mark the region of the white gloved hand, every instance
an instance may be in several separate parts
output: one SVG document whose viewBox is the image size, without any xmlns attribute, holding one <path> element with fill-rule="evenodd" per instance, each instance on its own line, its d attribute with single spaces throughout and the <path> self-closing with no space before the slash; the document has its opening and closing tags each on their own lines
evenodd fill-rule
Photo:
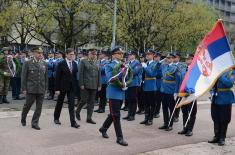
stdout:
<svg viewBox="0 0 235 155">
<path fill-rule="evenodd" d="M 129 67 L 129 64 L 127 63 L 123 65 L 127 68 Z"/>
<path fill-rule="evenodd" d="M 174 97 L 175 101 L 178 95 L 177 93 L 174 93 Z"/>
<path fill-rule="evenodd" d="M 143 62 L 144 63 L 141 63 L 143 68 L 146 68 L 147 66 L 147 64 Z"/>
</svg>

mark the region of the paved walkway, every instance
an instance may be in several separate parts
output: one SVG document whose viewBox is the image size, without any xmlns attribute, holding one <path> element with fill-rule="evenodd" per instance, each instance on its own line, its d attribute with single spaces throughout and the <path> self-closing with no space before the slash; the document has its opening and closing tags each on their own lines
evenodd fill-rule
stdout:
<svg viewBox="0 0 235 155">
<path fill-rule="evenodd" d="M 58 126 L 53 123 L 53 109 L 55 102 L 44 103 L 44 108 L 42 112 L 42 116 L 40 120 L 40 126 L 43 130 L 38 131 L 31 129 L 30 124 L 32 114 L 32 110 L 27 120 L 27 126 L 23 128 L 20 124 L 20 112 L 12 110 L 9 113 L 7 109 L 0 111 L 0 155 L 79 155 L 126 155 L 143 153 L 148 152 L 147 154 L 174 154 L 180 152 L 181 148 L 185 148 L 186 154 L 191 154 L 194 150 L 194 146 L 199 151 L 211 151 L 208 147 L 218 149 L 223 151 L 223 148 L 234 146 L 227 141 L 228 146 L 224 147 L 218 147 L 214 145 L 210 145 L 205 148 L 200 146 L 208 145 L 209 144 L 200 142 L 205 142 L 213 136 L 213 132 L 212 123 L 210 115 L 210 104 L 199 104 L 198 113 L 193 137 L 186 137 L 177 134 L 182 128 L 182 120 L 174 125 L 174 131 L 168 132 L 159 130 L 158 127 L 162 125 L 162 115 L 159 119 L 154 119 L 154 124 L 147 127 L 138 123 L 144 119 L 144 115 L 137 115 L 136 120 L 132 122 L 122 121 L 123 130 L 124 136 L 130 145 L 127 147 L 120 146 L 115 143 L 115 135 L 113 125 L 108 132 L 110 139 L 103 139 L 99 133 L 98 130 L 102 124 L 107 115 L 107 111 L 105 114 L 94 114 L 94 120 L 98 123 L 95 125 L 85 123 L 86 115 L 86 110 L 82 110 L 81 116 L 82 120 L 78 123 L 81 125 L 81 129 L 75 129 L 70 127 L 69 120 L 68 109 L 64 108 L 61 115 L 62 126 Z M 228 137 L 235 137 L 235 121 L 234 123 L 235 113 L 233 113 L 233 118 L 228 130 Z M 126 112 L 122 112 L 122 116 L 126 116 Z M 22 100 L 18 105 L 23 105 Z M 192 152 L 187 153 L 187 150 L 192 150 Z M 158 150 L 155 152 L 150 152 L 155 150 Z M 196 145 L 187 145 L 189 144 L 194 144 Z"/>
</svg>

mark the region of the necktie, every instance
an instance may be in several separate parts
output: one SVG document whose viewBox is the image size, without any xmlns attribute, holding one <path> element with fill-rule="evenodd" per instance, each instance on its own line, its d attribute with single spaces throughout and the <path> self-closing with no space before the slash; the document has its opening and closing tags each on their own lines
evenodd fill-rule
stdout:
<svg viewBox="0 0 235 155">
<path fill-rule="evenodd" d="M 151 63 L 147 62 L 147 66 Z"/>
<path fill-rule="evenodd" d="M 72 72 L 72 62 L 69 62 L 69 67 L 71 74 Z"/>
</svg>

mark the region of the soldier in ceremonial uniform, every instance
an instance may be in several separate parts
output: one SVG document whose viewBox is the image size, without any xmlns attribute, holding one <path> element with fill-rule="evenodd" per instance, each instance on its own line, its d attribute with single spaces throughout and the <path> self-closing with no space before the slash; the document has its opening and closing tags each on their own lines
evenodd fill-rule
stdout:
<svg viewBox="0 0 235 155">
<path fill-rule="evenodd" d="M 180 134 L 187 136 L 192 136 L 193 134 L 193 130 L 196 119 L 197 109 L 197 100 L 193 101 L 195 102 L 193 107 L 191 115 L 186 127 L 185 126 L 187 120 L 193 104 L 193 102 L 190 103 L 182 106 L 181 109 L 183 117 L 183 130 L 177 133 Z M 186 60 L 187 68 L 185 70 L 181 70 L 182 77 L 184 77 L 186 73 L 187 72 L 189 67 L 192 62 L 194 55 L 192 54 L 188 54 L 186 58 Z M 185 88 L 185 93 L 186 91 L 187 95 L 192 94 L 195 92 L 191 89 L 190 90 L 186 89 Z M 180 109 L 179 107 L 178 109 Z"/>
<path fill-rule="evenodd" d="M 180 62 L 181 55 L 179 54 L 181 53 L 175 52 L 174 55 L 174 64 L 177 65 L 178 69 L 180 73 L 180 74 L 184 74 L 186 69 L 186 65 Z M 178 109 L 175 109 L 175 111 L 173 119 L 174 122 L 178 122 L 179 120 L 179 118 L 180 108 L 176 108 Z M 180 98 L 177 96 L 175 100 L 178 101 Z M 182 82 L 181 80 L 180 84 L 181 86 L 181 82 Z"/>
<path fill-rule="evenodd" d="M 162 79 L 161 92 L 163 92 L 162 97 L 163 97 L 162 101 L 162 105 L 164 122 L 163 126 L 159 127 L 159 129 L 163 129 L 167 131 L 171 131 L 173 128 L 172 129 L 173 123 L 173 121 L 170 122 L 169 127 L 168 124 L 170 120 L 170 116 L 172 115 L 175 105 L 174 93 L 175 94 L 176 94 L 179 88 L 180 75 L 178 71 L 178 67 L 173 63 L 174 55 L 172 54 L 168 54 L 166 58 L 167 63 L 168 63 L 162 70 Z"/>
<path fill-rule="evenodd" d="M 96 110 L 94 111 L 100 113 L 104 113 L 105 111 L 106 102 L 107 102 L 106 96 L 107 80 L 108 80 L 105 73 L 105 68 L 108 63 L 109 65 L 108 55 L 107 50 L 102 50 L 100 56 L 99 55 L 100 62 L 99 66 L 100 64 L 101 76 L 101 82 L 102 86 L 100 92 L 99 90 L 99 95 L 100 99 L 99 108 Z"/>
<path fill-rule="evenodd" d="M 140 62 L 136 59 L 137 54 L 138 53 L 134 51 L 130 51 L 128 54 L 128 61 L 131 68 L 133 72 L 133 78 L 132 82 L 128 88 L 126 92 L 126 99 L 128 103 L 128 115 L 122 119 L 125 119 L 129 121 L 131 121 L 135 120 L 135 116 L 137 108 L 137 103 L 138 87 L 140 87 L 141 80 L 140 82 L 140 76 L 142 76 L 142 66 Z"/>
<path fill-rule="evenodd" d="M 155 101 L 156 101 L 155 105 L 154 118 L 159 118 L 160 116 L 160 111 L 162 99 L 162 95 L 160 91 L 162 79 L 161 80 L 162 76 L 162 72 L 161 74 L 162 68 L 162 66 L 160 61 L 161 59 L 161 53 L 157 52 L 156 52 L 154 56 L 154 60 L 155 60 L 157 64 L 157 68 L 158 72 L 157 70 L 156 81 L 156 88 L 157 88 L 156 92 L 156 96 Z"/>
<path fill-rule="evenodd" d="M 48 68 L 48 87 L 49 95 L 47 99 L 49 100 L 53 100 L 55 92 L 54 91 L 54 84 L 55 80 L 54 79 L 54 75 L 53 73 L 55 69 L 54 68 L 54 53 L 50 51 L 48 54 L 48 58 L 46 62 L 47 62 Z"/>
<path fill-rule="evenodd" d="M 15 65 L 13 61 L 12 60 L 14 59 L 9 57 L 8 53 L 10 49 L 8 47 L 4 47 L 1 51 L 0 56 L 0 104 L 5 103 L 9 104 L 10 103 L 7 99 L 7 96 L 10 83 L 10 78 L 14 75 L 12 75 L 15 71 L 14 67 Z"/>
<path fill-rule="evenodd" d="M 109 99 L 109 103 L 110 113 L 104 122 L 102 126 L 99 130 L 102 134 L 103 138 L 109 138 L 109 137 L 106 132 L 113 122 L 117 139 L 116 142 L 121 145 L 123 146 L 127 146 L 128 144 L 123 138 L 120 119 L 120 109 L 125 96 L 124 92 L 121 87 L 114 85 L 114 83 L 113 82 L 118 79 L 120 79 L 120 76 L 122 76 L 122 74 L 118 77 L 114 78 L 113 71 L 114 70 L 116 65 L 120 64 L 123 56 L 123 52 L 121 48 L 117 47 L 112 50 L 112 62 L 106 66 L 105 71 L 108 80 L 107 93 L 107 98 Z"/>
<path fill-rule="evenodd" d="M 157 89 L 156 86 L 157 65 L 157 63 L 153 60 L 155 52 L 152 50 L 147 50 L 146 53 L 147 64 L 142 64 L 143 70 L 145 74 L 143 89 L 144 93 L 145 107 L 145 117 L 144 121 L 140 122 L 140 124 L 144 124 L 148 126 L 153 124 L 153 116 L 155 109 L 155 94 Z"/>
<path fill-rule="evenodd" d="M 219 147 L 225 145 L 225 141 L 227 130 L 228 125 L 231 121 L 232 105 L 235 101 L 233 92 L 231 89 L 233 86 L 235 79 L 235 70 L 231 69 L 220 76 L 220 77 L 215 84 L 212 91 L 213 93 L 211 108 L 211 114 L 214 125 L 214 138 L 211 140 L 207 142 L 212 143 L 218 143 Z"/>
<path fill-rule="evenodd" d="M 143 86 L 144 77 L 144 73 L 142 70 L 142 75 L 139 76 L 140 83 L 140 87 L 138 89 L 138 112 L 137 110 L 136 114 L 144 114 L 144 109 L 145 111 L 144 104 L 145 106 L 144 101 Z M 139 58 L 141 65 L 144 64 L 146 65 L 145 61 L 145 57 L 144 53 L 140 53 L 139 56 Z"/>
<path fill-rule="evenodd" d="M 40 130 L 39 124 L 39 120 L 40 116 L 45 93 L 47 89 L 48 77 L 47 78 L 48 74 L 47 63 L 41 59 L 43 59 L 43 51 L 39 48 L 33 48 L 32 50 L 34 55 L 32 59 L 28 61 L 27 60 L 23 66 L 23 67 L 21 79 L 22 89 L 23 92 L 26 96 L 26 102 L 23 107 L 21 120 L 22 126 L 26 126 L 26 118 L 29 111 L 34 102 L 36 101 L 36 107 L 32 120 L 32 128 L 37 129 L 35 130 Z"/>
</svg>

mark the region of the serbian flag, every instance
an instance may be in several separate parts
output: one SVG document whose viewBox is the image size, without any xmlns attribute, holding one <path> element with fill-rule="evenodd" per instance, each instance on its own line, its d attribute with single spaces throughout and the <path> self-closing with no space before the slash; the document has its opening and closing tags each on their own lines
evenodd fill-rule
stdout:
<svg viewBox="0 0 235 155">
<path fill-rule="evenodd" d="M 204 94 L 209 91 L 219 77 L 226 71 L 234 66 L 234 62 L 232 54 L 228 40 L 225 33 L 222 21 L 219 19 L 213 28 L 212 31 L 207 34 L 197 47 L 193 60 L 184 78 L 180 88 L 179 96 L 184 97 L 180 102 L 177 107 L 187 104 L 193 101 Z"/>
</svg>

